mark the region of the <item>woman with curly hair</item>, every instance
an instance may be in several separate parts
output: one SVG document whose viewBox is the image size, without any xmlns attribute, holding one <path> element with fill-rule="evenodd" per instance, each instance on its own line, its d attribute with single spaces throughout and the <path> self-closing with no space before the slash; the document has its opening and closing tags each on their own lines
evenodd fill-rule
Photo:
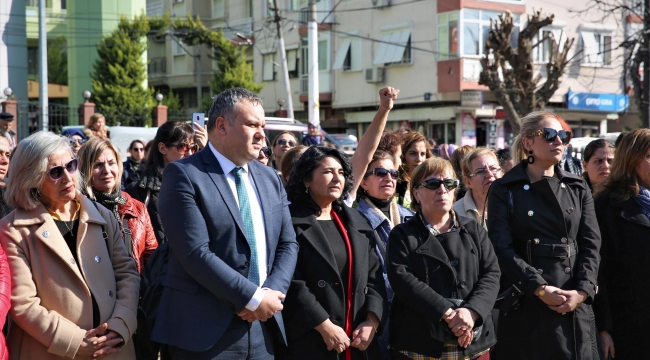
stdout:
<svg viewBox="0 0 650 360">
<path fill-rule="evenodd" d="M 378 358 L 377 333 L 382 331 L 387 317 L 388 308 L 381 267 L 375 252 L 375 233 L 366 220 L 357 210 L 347 207 L 344 203 L 352 186 L 351 166 L 346 156 L 338 150 L 321 146 L 313 146 L 308 148 L 296 163 L 290 177 L 287 189 L 293 225 L 300 248 L 295 272 L 284 304 L 283 315 L 288 345 L 287 359 L 303 359 L 307 353 L 310 359 L 353 359 Z"/>
<path fill-rule="evenodd" d="M 429 149 L 427 139 L 421 134 L 411 130 L 403 135 L 401 148 L 402 152 L 401 156 L 400 177 L 398 182 L 396 191 L 398 196 L 398 204 L 408 208 L 411 202 L 411 195 L 409 189 L 410 180 L 414 170 L 420 164 L 432 156 L 431 150 Z"/>
</svg>

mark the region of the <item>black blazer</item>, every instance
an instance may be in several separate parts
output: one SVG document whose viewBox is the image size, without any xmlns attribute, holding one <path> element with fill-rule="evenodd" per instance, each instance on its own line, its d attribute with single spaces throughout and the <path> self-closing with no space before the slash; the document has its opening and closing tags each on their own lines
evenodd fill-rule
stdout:
<svg viewBox="0 0 650 360">
<path fill-rule="evenodd" d="M 441 357 L 444 344 L 430 337 L 430 323 L 439 321 L 452 304 L 444 298 L 453 298 L 452 293 L 457 292 L 457 298 L 467 300 L 465 307 L 473 310 L 481 316 L 474 326 L 484 325 L 481 336 L 465 350 L 465 354 L 469 355 L 488 348 L 496 343 L 496 339 L 491 314 L 498 293 L 500 272 L 492 246 L 483 227 L 471 218 L 457 217 L 460 224 L 459 229 L 434 236 L 428 231 L 418 214 L 406 222 L 397 226 L 391 231 L 388 242 L 388 278 L 395 293 L 390 314 L 390 347 L 396 350 L 405 350 L 436 358 Z M 427 263 L 428 273 L 424 271 Z"/>
<path fill-rule="evenodd" d="M 322 337 L 314 328 L 329 318 L 335 325 L 345 328 L 345 309 L 347 289 L 344 288 L 330 245 L 312 210 L 299 204 L 291 204 L 290 210 L 297 241 L 300 247 L 297 264 L 282 312 L 289 346 L 289 358 L 302 359 L 306 356 L 310 359 L 337 359 L 336 350 L 328 351 Z M 374 312 L 381 321 L 378 325 L 380 333 L 387 318 L 388 308 L 387 299 L 381 266 L 374 250 L 376 242 L 374 232 L 364 217 L 356 210 L 344 206 L 343 211 L 339 213 L 349 236 L 353 253 L 353 329 L 366 320 L 368 312 Z M 364 353 L 352 347 L 354 359 L 374 358 L 378 348 L 375 335 L 373 342 Z"/>
<path fill-rule="evenodd" d="M 650 292 L 646 282 L 650 275 L 650 267 L 647 257 L 650 252 L 650 221 L 642 212 L 640 207 L 633 196 L 624 201 L 614 199 L 608 191 L 598 196 L 595 202 L 596 214 L 601 231 L 602 241 L 601 253 L 602 259 L 598 280 L 599 290 L 594 303 L 594 308 L 598 329 L 610 331 L 616 349 L 616 359 L 639 359 L 647 357 L 647 350 L 643 345 L 650 335 L 650 310 L 647 305 Z"/>
</svg>

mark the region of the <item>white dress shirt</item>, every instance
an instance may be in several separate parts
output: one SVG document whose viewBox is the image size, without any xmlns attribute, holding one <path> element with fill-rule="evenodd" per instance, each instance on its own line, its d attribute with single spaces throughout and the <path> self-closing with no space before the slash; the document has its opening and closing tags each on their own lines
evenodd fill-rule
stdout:
<svg viewBox="0 0 650 360">
<path fill-rule="evenodd" d="M 248 163 L 242 166 L 244 175 L 243 177 L 244 183 L 247 189 L 250 205 L 255 234 L 256 245 L 258 258 L 258 269 L 250 269 L 250 271 L 259 271 L 260 286 L 267 279 L 267 269 L 268 265 L 266 239 L 264 217 L 258 192 L 248 168 Z M 238 193 L 236 188 L 235 175 L 231 172 L 238 166 L 221 154 L 208 141 L 208 145 L 215 156 L 226 176 L 227 181 L 239 207 Z M 246 306 L 248 310 L 255 311 L 261 302 L 264 296 L 264 290 L 258 287 L 254 295 Z"/>
</svg>

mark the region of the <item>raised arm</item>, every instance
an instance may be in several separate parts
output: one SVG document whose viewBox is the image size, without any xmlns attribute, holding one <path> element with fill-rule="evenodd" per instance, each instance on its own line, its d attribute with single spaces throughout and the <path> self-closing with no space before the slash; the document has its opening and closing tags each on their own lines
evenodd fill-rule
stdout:
<svg viewBox="0 0 650 360">
<path fill-rule="evenodd" d="M 390 87 L 386 87 L 379 90 L 380 102 L 380 106 L 370 125 L 365 133 L 359 141 L 356 152 L 351 159 L 352 171 L 354 178 L 354 185 L 350 192 L 350 197 L 355 199 L 357 190 L 369 163 L 372 159 L 372 157 L 377 148 L 386 124 L 389 112 L 393 108 L 393 104 L 401 90 Z"/>
</svg>

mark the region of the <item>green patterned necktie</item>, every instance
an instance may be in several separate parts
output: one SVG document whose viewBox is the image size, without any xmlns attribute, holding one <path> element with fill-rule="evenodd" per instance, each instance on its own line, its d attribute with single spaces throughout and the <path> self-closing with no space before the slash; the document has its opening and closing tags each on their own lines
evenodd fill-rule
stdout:
<svg viewBox="0 0 650 360">
<path fill-rule="evenodd" d="M 260 285 L 260 281 L 257 250 L 255 233 L 250 203 L 246 186 L 243 179 L 243 167 L 236 167 L 232 170 L 235 176 L 235 180 L 240 212 L 243 223 L 244 233 L 251 251 L 250 265 L 249 269 L 248 278 L 252 283 L 258 286 Z"/>
</svg>

